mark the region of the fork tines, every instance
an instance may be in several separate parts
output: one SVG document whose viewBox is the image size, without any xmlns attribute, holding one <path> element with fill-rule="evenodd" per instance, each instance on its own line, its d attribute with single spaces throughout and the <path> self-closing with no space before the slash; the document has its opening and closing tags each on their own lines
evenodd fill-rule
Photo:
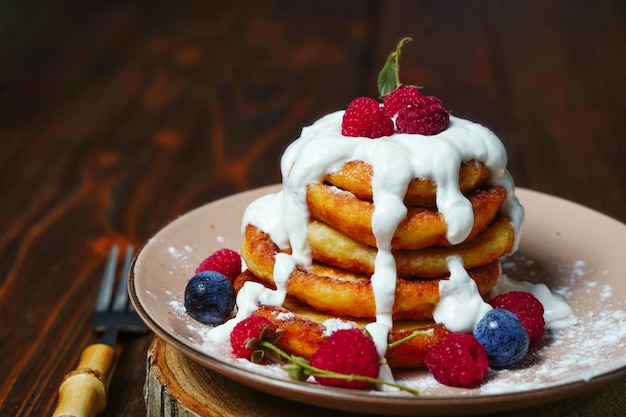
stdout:
<svg viewBox="0 0 626 417">
<path fill-rule="evenodd" d="M 115 287 L 116 275 L 116 268 L 118 261 L 119 247 L 115 244 L 111 249 L 105 268 L 101 286 L 99 290 L 93 317 L 93 326 L 95 330 L 100 331 L 109 330 L 140 331 L 145 330 L 145 326 L 139 318 L 134 310 L 132 305 L 129 300 L 127 284 L 129 272 L 134 253 L 134 248 L 131 244 L 127 247 L 117 285 Z"/>
</svg>

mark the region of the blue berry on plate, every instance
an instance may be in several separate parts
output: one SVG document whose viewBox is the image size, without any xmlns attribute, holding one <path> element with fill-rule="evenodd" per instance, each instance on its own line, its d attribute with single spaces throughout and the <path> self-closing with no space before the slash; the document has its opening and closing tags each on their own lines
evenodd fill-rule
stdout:
<svg viewBox="0 0 626 417">
<path fill-rule="evenodd" d="M 523 359 L 526 355 L 529 349 L 529 340 L 528 333 L 514 314 L 509 311 L 500 308 L 496 308 L 488 312 L 478 323 L 474 331 L 474 337 L 484 346 L 489 362 L 489 366 L 495 368 L 508 368 L 513 366 Z"/>
<path fill-rule="evenodd" d="M 218 324 L 224 322 L 229 316 L 235 305 L 235 291 L 232 284 L 225 275 L 214 271 L 205 271 L 195 274 L 186 285 L 184 297 L 184 304 L 187 311 L 191 317 L 200 322 L 206 324 Z"/>
</svg>

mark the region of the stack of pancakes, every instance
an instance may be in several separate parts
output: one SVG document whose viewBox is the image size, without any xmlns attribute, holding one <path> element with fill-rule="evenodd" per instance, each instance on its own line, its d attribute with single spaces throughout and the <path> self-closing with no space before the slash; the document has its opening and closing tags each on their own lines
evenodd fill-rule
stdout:
<svg viewBox="0 0 626 417">
<path fill-rule="evenodd" d="M 307 236 L 313 261 L 310 268 L 298 267 L 291 273 L 286 289 L 288 294 L 282 307 L 262 306 L 253 314 L 265 316 L 285 331 L 278 345 L 293 354 L 308 358 L 328 335 L 329 324 L 337 325 L 337 319 L 360 326 L 376 320 L 376 306 L 370 279 L 374 271 L 374 260 L 377 254 L 376 241 L 371 227 L 373 209 L 371 180 L 373 168 L 363 161 L 349 161 L 339 170 L 326 175 L 322 182 L 308 184 L 306 192 L 307 205 L 311 216 Z M 437 185 L 429 179 L 415 178 L 409 184 L 404 201 L 408 209 L 407 216 L 398 226 L 391 243 L 397 269 L 397 280 L 393 310 L 394 328 L 388 337 L 390 342 L 405 337 L 418 329 L 432 329 L 427 333 L 386 352 L 386 359 L 391 367 L 417 367 L 423 365 L 423 358 L 427 350 L 448 335 L 448 330 L 432 321 L 433 311 L 439 300 L 439 281 L 450 278 L 446 258 L 453 255 L 460 256 L 467 271 L 483 296 L 493 288 L 500 275 L 499 257 L 509 252 L 514 245 L 515 229 L 501 207 L 507 197 L 507 190 L 493 183 L 490 172 L 483 163 L 471 160 L 462 163 L 459 172 L 459 188 L 473 206 L 474 222 L 470 234 L 462 243 L 451 245 L 446 238 L 446 220 L 436 207 Z M 270 235 L 249 223 L 245 228 L 242 256 L 248 268 L 236 281 L 237 290 L 247 281 L 259 282 L 269 288 L 275 288 L 273 274 L 276 255 L 281 251 Z"/>
</svg>

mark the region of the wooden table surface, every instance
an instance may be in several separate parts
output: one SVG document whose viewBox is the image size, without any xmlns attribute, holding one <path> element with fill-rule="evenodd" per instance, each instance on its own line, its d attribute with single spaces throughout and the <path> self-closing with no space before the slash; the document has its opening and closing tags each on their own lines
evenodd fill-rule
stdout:
<svg viewBox="0 0 626 417">
<path fill-rule="evenodd" d="M 414 37 L 402 54 L 402 80 L 423 86 L 426 93 L 439 96 L 453 113 L 488 126 L 499 135 L 509 151 L 509 168 L 518 185 L 569 199 L 626 222 L 626 76 L 626 8 L 621 1 L 349 1 L 165 2 L 112 0 L 107 2 L 60 0 L 53 4 L 35 0 L 0 4 L 0 377 L 0 416 L 45 416 L 53 411 L 61 378 L 75 366 L 82 348 L 96 339 L 88 324 L 107 251 L 112 243 L 139 245 L 180 214 L 226 195 L 279 181 L 279 158 L 285 146 L 298 136 L 301 128 L 328 112 L 343 108 L 357 95 L 376 96 L 376 77 L 383 60 L 403 35 Z M 121 339 L 123 351 L 112 383 L 106 416 L 133 416 L 145 414 L 142 396 L 146 351 L 152 335 Z M 626 412 L 626 382 L 622 380 L 589 394 L 516 415 L 613 416 Z"/>
</svg>

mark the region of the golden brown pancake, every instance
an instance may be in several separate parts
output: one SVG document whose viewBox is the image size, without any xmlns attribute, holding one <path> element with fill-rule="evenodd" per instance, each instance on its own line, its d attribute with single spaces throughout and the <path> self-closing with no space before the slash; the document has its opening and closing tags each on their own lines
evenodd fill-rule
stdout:
<svg viewBox="0 0 626 417">
<path fill-rule="evenodd" d="M 289 277 L 286 293 L 319 311 L 338 316 L 374 319 L 376 308 L 369 275 L 330 266 L 314 261 L 311 269 L 296 267 Z M 426 279 L 397 279 L 393 315 L 393 319 L 409 319 L 418 320 L 431 319 L 433 310 L 439 300 L 439 280 L 449 278 L 449 273 L 436 278 Z M 278 247 L 271 239 L 268 234 L 251 225 L 247 225 L 241 255 L 249 269 L 258 279 L 268 286 L 273 285 L 273 271 L 276 255 L 279 251 Z M 496 260 L 485 265 L 469 269 L 468 273 L 475 282 L 481 295 L 487 294 L 497 282 L 500 272 L 500 263 Z"/>
<path fill-rule="evenodd" d="M 277 343 L 278 347 L 294 355 L 309 359 L 311 356 L 328 337 L 327 328 L 324 322 L 330 319 L 337 319 L 337 317 L 316 311 L 288 296 L 283 307 L 261 306 L 253 315 L 266 317 L 278 328 L 285 331 Z M 386 359 L 391 368 L 414 368 L 424 366 L 424 357 L 430 348 L 447 337 L 450 332 L 443 326 L 435 324 L 431 321 L 411 321 L 405 320 L 394 323 L 394 329 L 390 333 L 388 339 L 390 343 L 408 336 L 419 330 L 430 332 L 418 336 L 398 346 L 387 350 Z M 235 285 L 238 290 L 247 280 L 260 281 L 249 271 L 244 271 L 236 281 Z M 364 328 L 368 321 L 345 318 L 338 318 L 343 321 L 350 322 L 359 327 Z"/>
<path fill-rule="evenodd" d="M 325 177 L 325 182 L 352 193 L 359 199 L 372 202 L 372 190 L 371 186 L 372 168 L 368 163 L 361 161 L 349 161 L 339 170 L 329 174 Z M 404 202 L 408 206 L 435 207 L 437 185 L 433 180 L 421 178 L 415 178 L 409 183 Z M 490 173 L 484 164 L 472 160 L 461 164 L 459 172 L 459 187 L 462 193 L 467 193 L 483 185 L 489 177 Z"/>
<path fill-rule="evenodd" d="M 361 200 L 350 193 L 329 185 L 314 183 L 307 186 L 307 204 L 313 218 L 323 222 L 338 230 L 356 241 L 375 247 L 376 243 L 371 224 L 374 207 L 373 203 Z M 446 236 L 447 227 L 446 221 L 442 213 L 421 207 L 409 207 L 407 216 L 398 226 L 392 240 L 392 249 L 421 249 L 431 246 L 450 246 Z M 470 240 L 485 229 L 494 219 L 506 197 L 506 191 L 503 187 L 493 186 L 486 189 L 480 189 L 467 196 L 474 210 L 474 224 L 471 232 L 466 241 Z"/>
<path fill-rule="evenodd" d="M 402 278 L 417 276 L 424 278 L 432 278 L 446 274 L 448 270 L 446 258 L 453 255 L 458 255 L 463 259 L 463 263 L 466 268 L 471 268 L 489 263 L 510 251 L 515 239 L 515 233 L 509 218 L 504 216 L 497 219 L 485 230 L 473 239 L 459 245 L 446 247 L 433 247 L 416 250 L 394 250 L 398 276 Z M 377 252 L 376 248 L 361 243 L 346 236 L 337 230 L 324 223 L 318 221 L 314 221 L 309 224 L 307 238 L 312 251 L 313 259 L 333 266 L 370 275 L 374 274 L 374 263 Z"/>
</svg>

